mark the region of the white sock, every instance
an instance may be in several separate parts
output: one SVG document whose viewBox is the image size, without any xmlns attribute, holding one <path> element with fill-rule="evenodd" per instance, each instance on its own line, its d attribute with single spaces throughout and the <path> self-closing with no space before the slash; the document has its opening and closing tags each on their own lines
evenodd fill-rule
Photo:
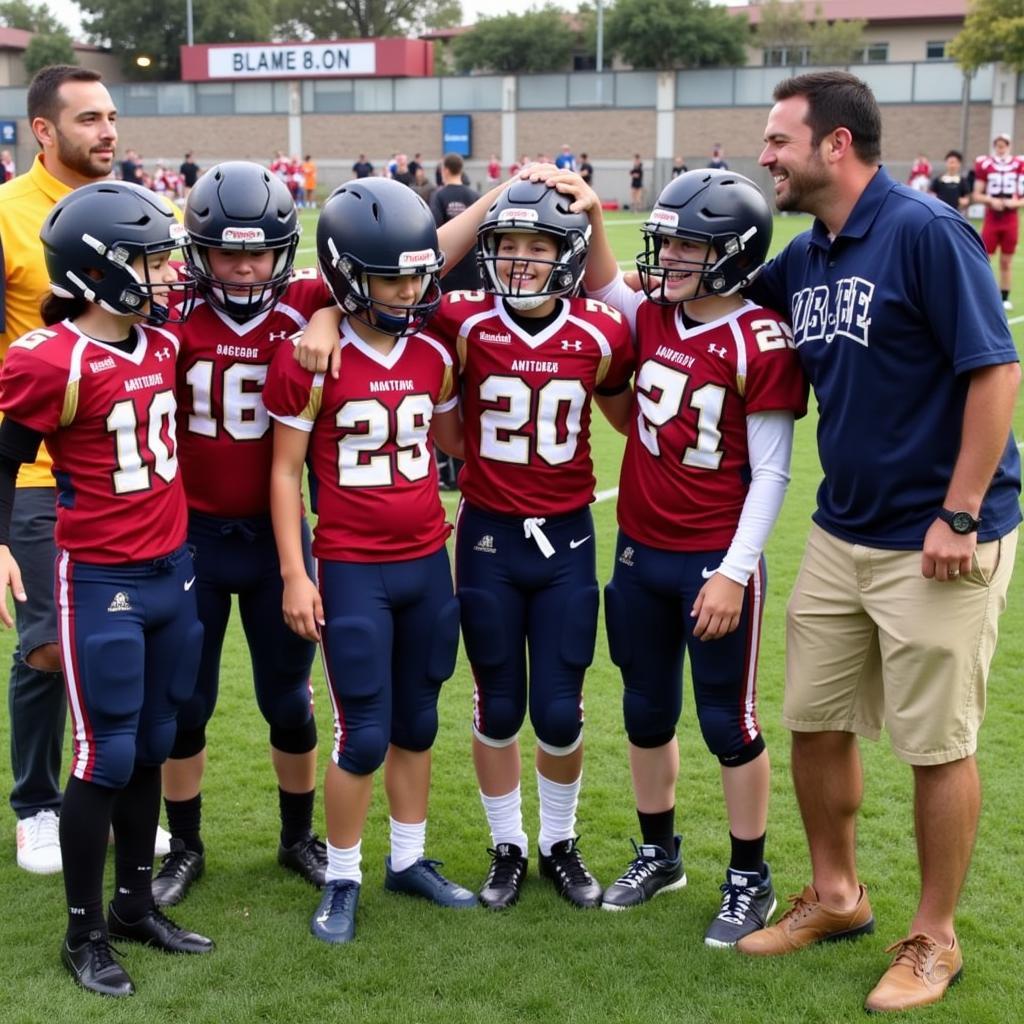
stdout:
<svg viewBox="0 0 1024 1024">
<path fill-rule="evenodd" d="M 538 771 L 537 778 L 540 818 L 540 830 L 538 841 L 541 854 L 550 856 L 552 845 L 574 837 L 576 816 L 582 775 L 570 784 L 561 784 L 548 779 Z"/>
<path fill-rule="evenodd" d="M 406 823 L 400 822 L 390 817 L 390 846 L 391 866 L 393 871 L 403 871 L 425 855 L 426 819 L 417 823 Z"/>
<path fill-rule="evenodd" d="M 362 880 L 361 863 L 361 840 L 353 846 L 348 848 L 340 848 L 332 846 L 329 841 L 326 843 L 328 859 L 326 874 L 326 881 L 341 880 L 350 880 L 360 884 Z"/>
<path fill-rule="evenodd" d="M 517 785 L 515 789 L 501 796 L 488 796 L 481 791 L 480 796 L 483 804 L 490 829 L 494 846 L 506 843 L 515 844 L 525 857 L 528 852 L 528 838 L 523 828 L 520 787 Z"/>
</svg>

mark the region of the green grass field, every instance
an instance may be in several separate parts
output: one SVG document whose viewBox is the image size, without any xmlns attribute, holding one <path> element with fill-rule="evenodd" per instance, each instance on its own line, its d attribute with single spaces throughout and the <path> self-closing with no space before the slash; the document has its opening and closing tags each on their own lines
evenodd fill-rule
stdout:
<svg viewBox="0 0 1024 1024">
<path fill-rule="evenodd" d="M 317 894 L 276 865 L 277 801 L 264 724 L 256 709 L 241 632 L 233 627 L 225 650 L 220 704 L 209 730 L 209 762 L 204 794 L 207 874 L 173 916 L 218 942 L 214 956 L 172 960 L 154 952 L 126 946 L 125 961 L 140 994 L 118 1005 L 75 989 L 57 960 L 65 908 L 60 877 L 32 877 L 14 867 L 14 814 L 2 812 L 0 1022 L 24 1024 L 111 1021 L 285 1022 L 305 1020 L 392 1024 L 513 1024 L 683 1021 L 719 1024 L 861 1021 L 863 999 L 887 963 L 883 947 L 903 936 L 918 894 L 908 768 L 894 759 L 885 740 L 863 746 L 867 792 L 860 829 L 860 870 L 876 911 L 877 933 L 854 944 L 817 948 L 777 961 L 757 962 L 702 946 L 703 930 L 717 907 L 728 842 L 717 762 L 703 748 L 688 695 L 681 727 L 682 767 L 677 793 L 689 887 L 630 914 L 576 913 L 533 870 L 520 905 L 505 914 L 447 912 L 383 891 L 383 858 L 387 850 L 387 811 L 379 783 L 366 832 L 358 940 L 344 949 L 323 946 L 307 933 Z M 1014 1023 L 1024 1018 L 1018 930 L 1024 923 L 1014 882 L 1020 864 L 1024 635 L 1024 574 L 1018 572 L 1002 624 L 979 760 L 986 790 L 979 842 L 957 922 L 966 960 L 964 980 L 942 1004 L 918 1015 L 929 1022 Z M 768 852 L 780 898 L 808 881 L 808 857 L 788 774 L 788 738 L 779 721 L 783 680 L 784 610 L 806 536 L 819 477 L 812 415 L 799 424 L 790 493 L 768 550 L 769 590 L 760 664 L 761 718 L 774 762 Z M 585 780 L 578 825 L 589 867 L 607 885 L 627 863 L 636 829 L 621 719 L 619 678 L 609 661 L 602 627 L 594 666 L 588 676 Z M 443 691 L 427 854 L 444 859 L 447 875 L 476 887 L 486 870 L 489 839 L 470 760 L 471 678 L 464 658 Z M 615 487 L 622 441 L 595 416 L 594 448 L 599 490 Z M 615 533 L 614 500 L 594 506 L 601 580 L 609 578 Z M 640 248 L 636 219 L 612 217 L 613 242 L 622 261 Z M 320 664 L 314 674 L 322 752 L 333 730 Z M 523 785 L 527 831 L 536 842 L 536 789 L 528 766 Z M 0 714 L 0 792 L 9 792 L 7 717 Z M 777 247 L 809 224 L 802 216 L 776 219 Z M 309 213 L 299 262 L 312 264 L 314 214 Z M 1024 313 L 1024 260 L 1018 259 L 1016 305 Z M 1024 404 L 1017 405 L 1016 436 L 1024 436 Z M 3 664 L 14 642 L 7 633 L 0 640 Z M 532 758 L 532 737 L 524 730 L 524 751 Z M 1024 331 L 1013 325 L 1019 347 Z"/>
</svg>

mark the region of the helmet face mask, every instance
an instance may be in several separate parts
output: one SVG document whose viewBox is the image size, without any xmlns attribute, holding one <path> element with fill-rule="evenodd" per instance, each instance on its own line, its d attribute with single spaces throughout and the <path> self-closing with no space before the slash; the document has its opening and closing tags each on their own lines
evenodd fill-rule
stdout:
<svg viewBox="0 0 1024 1024">
<path fill-rule="evenodd" d="M 244 321 L 267 311 L 282 297 L 290 282 L 300 234 L 300 227 L 291 193 L 281 180 L 259 165 L 245 161 L 230 161 L 214 166 L 197 181 L 186 202 L 185 222 L 189 235 L 187 258 L 189 272 L 196 280 L 199 293 L 212 305 L 231 316 Z M 230 252 L 274 252 L 275 258 L 269 276 L 261 280 L 236 281 L 213 270 L 210 250 Z"/>
<path fill-rule="evenodd" d="M 508 187 L 489 209 L 477 233 L 477 260 L 487 285 L 485 289 L 505 298 L 514 309 L 526 310 L 540 306 L 550 299 L 575 294 L 583 278 L 591 230 L 588 215 L 572 213 L 569 209 L 572 199 L 541 183 L 518 181 Z M 539 234 L 555 243 L 554 259 L 519 253 L 502 255 L 500 251 L 503 235 Z M 530 274 L 544 282 L 539 288 L 523 287 Z"/>
<path fill-rule="evenodd" d="M 131 183 L 107 181 L 83 186 L 62 199 L 50 213 L 40 234 L 53 294 L 65 298 L 82 298 L 118 316 L 134 316 L 154 325 L 185 322 L 192 309 L 195 297 L 195 283 L 189 279 L 169 282 L 153 280 L 150 272 L 149 257 L 176 252 L 185 244 L 186 232 L 163 202 L 147 189 Z"/>
<path fill-rule="evenodd" d="M 642 228 L 646 248 L 635 259 L 643 290 L 650 301 L 662 305 L 672 305 L 717 295 L 728 296 L 747 286 L 756 278 L 766 258 L 772 235 L 772 211 L 757 186 L 743 176 L 726 171 L 706 169 L 680 175 L 666 186 Z M 703 248 L 703 262 L 664 257 L 663 249 L 666 239 L 679 239 Z M 692 295 L 682 298 L 670 298 L 672 274 L 699 273 L 699 282 Z"/>
<path fill-rule="evenodd" d="M 317 229 L 317 249 L 320 271 L 338 306 L 346 315 L 383 334 L 401 338 L 419 331 L 441 303 L 441 291 L 437 279 L 445 260 L 438 247 L 436 227 L 429 209 L 418 195 L 397 181 L 367 178 L 348 183 L 335 191 L 323 206 Z M 375 297 L 374 278 L 393 282 L 410 277 L 417 282 L 416 298 L 409 304 Z"/>
</svg>

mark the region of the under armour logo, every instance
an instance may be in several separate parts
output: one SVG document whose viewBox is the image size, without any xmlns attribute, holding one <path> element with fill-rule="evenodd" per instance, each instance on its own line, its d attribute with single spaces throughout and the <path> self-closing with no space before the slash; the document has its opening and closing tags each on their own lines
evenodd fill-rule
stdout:
<svg viewBox="0 0 1024 1024">
<path fill-rule="evenodd" d="M 273 331 L 268 333 L 268 340 L 272 342 L 285 340 L 288 336 L 288 332 L 283 330 L 281 331 Z"/>
<path fill-rule="evenodd" d="M 724 359 L 727 352 L 726 346 L 715 346 L 712 342 L 708 347 L 708 353 L 715 354 Z"/>
<path fill-rule="evenodd" d="M 562 340 L 561 345 L 563 350 L 567 351 L 571 350 L 579 352 L 582 348 L 582 341 L 578 340 L 574 341 Z"/>
<path fill-rule="evenodd" d="M 155 352 L 155 358 L 161 363 L 165 360 L 171 358 L 171 351 L 166 347 Z"/>
</svg>

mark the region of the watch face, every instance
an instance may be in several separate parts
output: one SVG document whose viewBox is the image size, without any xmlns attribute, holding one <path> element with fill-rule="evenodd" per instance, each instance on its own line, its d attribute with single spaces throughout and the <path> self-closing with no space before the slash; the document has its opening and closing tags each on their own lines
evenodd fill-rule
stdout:
<svg viewBox="0 0 1024 1024">
<path fill-rule="evenodd" d="M 954 532 L 960 534 L 966 534 L 971 532 L 974 527 L 974 521 L 972 516 L 966 512 L 956 512 L 952 518 L 951 525 Z"/>
</svg>

